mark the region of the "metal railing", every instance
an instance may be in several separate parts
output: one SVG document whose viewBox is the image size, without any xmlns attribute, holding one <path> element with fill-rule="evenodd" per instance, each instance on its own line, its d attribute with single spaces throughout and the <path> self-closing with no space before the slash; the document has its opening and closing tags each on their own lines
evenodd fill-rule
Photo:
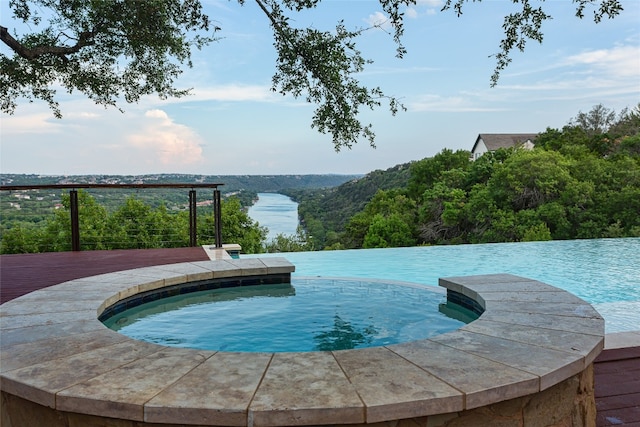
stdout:
<svg viewBox="0 0 640 427">
<path fill-rule="evenodd" d="M 62 190 L 69 189 L 70 203 L 71 237 L 71 245 L 72 251 L 80 251 L 81 244 L 78 195 L 78 189 L 171 189 L 189 188 L 189 240 L 190 246 L 197 246 L 197 198 L 196 189 L 213 189 L 212 199 L 214 218 L 214 236 L 216 248 L 222 248 L 221 215 L 221 194 L 218 187 L 224 185 L 220 183 L 178 183 L 156 184 L 95 184 L 85 183 L 71 184 L 62 184 L 24 185 L 0 185 L 0 191 L 20 191 L 53 189 Z"/>
</svg>

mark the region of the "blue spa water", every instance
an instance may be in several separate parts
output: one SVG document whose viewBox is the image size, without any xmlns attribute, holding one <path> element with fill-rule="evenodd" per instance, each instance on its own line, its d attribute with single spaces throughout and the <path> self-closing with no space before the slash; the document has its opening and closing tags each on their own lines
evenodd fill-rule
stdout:
<svg viewBox="0 0 640 427">
<path fill-rule="evenodd" d="M 456 329 L 477 317 L 462 308 L 447 304 L 444 290 L 410 284 L 340 279 L 297 278 L 290 284 L 253 286 L 219 289 L 166 298 L 129 309 L 104 321 L 107 326 L 133 338 L 164 345 L 226 351 L 265 351 L 272 352 L 337 350 L 385 345 L 422 339 Z"/>
<path fill-rule="evenodd" d="M 436 286 L 440 277 L 501 273 L 509 273 L 538 280 L 571 292 L 594 306 L 605 319 L 605 329 L 606 333 L 634 330 L 640 330 L 640 238 L 624 238 L 620 239 L 601 239 L 443 246 L 429 246 L 400 248 L 265 254 L 255 256 L 283 256 L 296 266 L 296 275 L 311 276 L 336 276 L 398 280 Z"/>
</svg>

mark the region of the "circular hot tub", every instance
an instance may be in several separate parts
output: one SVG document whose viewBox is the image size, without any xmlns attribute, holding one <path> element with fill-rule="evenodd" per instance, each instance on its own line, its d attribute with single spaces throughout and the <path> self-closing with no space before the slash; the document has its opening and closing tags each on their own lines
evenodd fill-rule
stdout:
<svg viewBox="0 0 640 427">
<path fill-rule="evenodd" d="M 567 292 L 530 279 L 503 274 L 440 279 L 451 301 L 484 311 L 480 318 L 453 332 L 406 343 L 352 350 L 312 352 L 230 352 L 173 348 L 134 340 L 107 328 L 97 319 L 107 308 L 134 296 L 181 284 L 191 284 L 218 278 L 246 280 L 275 275 L 290 275 L 295 268 L 283 258 L 266 258 L 196 262 L 136 269 L 75 280 L 28 294 L 0 306 L 2 421 L 5 426 L 44 425 L 57 427 L 70 425 L 99 426 L 111 419 L 134 421 L 139 425 L 254 426 L 363 424 L 411 419 L 421 424 L 448 425 L 473 420 L 491 424 L 491 414 L 518 423 L 536 422 L 579 424 L 581 419 L 595 417 L 592 363 L 603 347 L 604 321 L 589 304 Z"/>
</svg>

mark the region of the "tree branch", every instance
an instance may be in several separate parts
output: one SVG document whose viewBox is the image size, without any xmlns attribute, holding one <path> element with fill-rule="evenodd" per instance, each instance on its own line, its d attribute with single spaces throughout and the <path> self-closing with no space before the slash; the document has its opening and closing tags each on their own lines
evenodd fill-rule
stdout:
<svg viewBox="0 0 640 427">
<path fill-rule="evenodd" d="M 79 38 L 76 44 L 72 46 L 39 46 L 31 49 L 26 47 L 18 41 L 9 33 L 7 28 L 0 26 L 0 40 L 3 42 L 17 54 L 21 57 L 31 61 L 41 56 L 51 54 L 67 60 L 66 55 L 76 53 L 85 47 L 94 44 L 93 38 L 97 32 L 86 31 L 79 34 Z"/>
</svg>

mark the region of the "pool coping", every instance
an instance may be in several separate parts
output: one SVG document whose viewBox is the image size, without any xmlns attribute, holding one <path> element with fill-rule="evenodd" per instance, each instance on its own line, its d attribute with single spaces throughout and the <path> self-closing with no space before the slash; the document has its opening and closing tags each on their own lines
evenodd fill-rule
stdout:
<svg viewBox="0 0 640 427">
<path fill-rule="evenodd" d="M 197 280 L 292 273 L 295 268 L 285 258 L 222 259 L 142 268 L 77 279 L 28 294 L 0 306 L 0 387 L 2 391 L 57 410 L 152 423 L 207 425 L 254 426 L 371 423 L 467 410 L 542 391 L 586 369 L 604 348 L 604 320 L 590 304 L 567 292 L 535 280 L 507 274 L 443 278 L 438 282 L 451 296 L 473 299 L 485 310 L 479 319 L 453 332 L 418 341 L 368 349 L 298 353 L 235 353 L 173 348 L 133 340 L 107 328 L 96 319 L 107 306 L 142 292 Z"/>
</svg>

